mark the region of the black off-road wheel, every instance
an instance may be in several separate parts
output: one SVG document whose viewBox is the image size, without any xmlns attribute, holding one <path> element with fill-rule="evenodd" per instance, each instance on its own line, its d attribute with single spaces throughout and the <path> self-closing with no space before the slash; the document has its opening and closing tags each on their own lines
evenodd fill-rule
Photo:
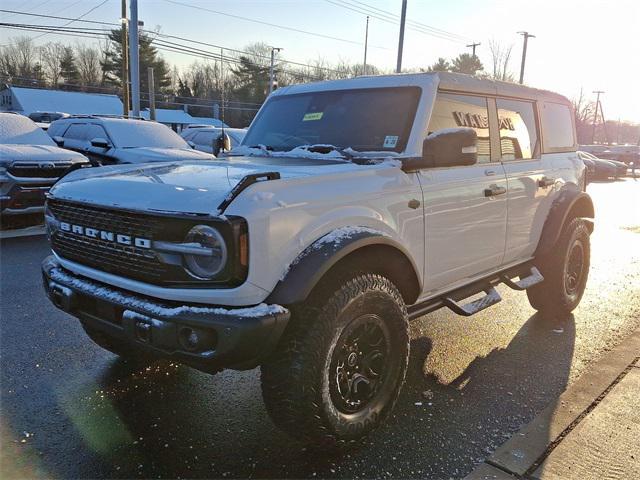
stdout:
<svg viewBox="0 0 640 480">
<path fill-rule="evenodd" d="M 575 309 L 582 298 L 587 281 L 590 264 L 590 242 L 589 231 L 584 221 L 576 217 L 566 224 L 554 249 L 546 256 L 537 262 L 537 266 L 545 279 L 542 283 L 528 289 L 527 294 L 532 307 L 544 314 L 554 315 L 558 317 L 565 317 Z"/>
<path fill-rule="evenodd" d="M 314 307 L 294 309 L 290 324 L 274 354 L 262 366 L 262 391 L 268 413 L 277 426 L 292 436 L 306 442 L 335 446 L 349 444 L 366 435 L 388 417 L 396 402 L 405 377 L 409 355 L 408 319 L 405 303 L 395 285 L 385 277 L 373 274 L 361 274 L 336 286 Z"/>
</svg>

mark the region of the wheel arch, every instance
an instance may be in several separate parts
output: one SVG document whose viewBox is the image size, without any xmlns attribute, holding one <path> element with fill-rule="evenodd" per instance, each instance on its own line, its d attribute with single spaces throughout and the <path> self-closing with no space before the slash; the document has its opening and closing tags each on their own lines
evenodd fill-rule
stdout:
<svg viewBox="0 0 640 480">
<path fill-rule="evenodd" d="M 558 197 L 552 205 L 544 225 L 540 239 L 536 250 L 534 256 L 539 257 L 545 255 L 554 247 L 558 240 L 566 223 L 574 218 L 581 218 L 590 219 L 587 224 L 590 233 L 592 233 L 594 226 L 593 220 L 595 216 L 594 206 L 591 198 L 586 192 L 579 190 L 576 185 L 572 185 L 563 189 Z"/>
<path fill-rule="evenodd" d="M 407 250 L 399 243 L 384 233 L 368 229 L 358 229 L 344 235 L 336 234 L 339 229 L 320 238 L 304 250 L 290 265 L 289 269 L 265 301 L 271 303 L 290 305 L 305 301 L 316 287 L 323 283 L 340 279 L 351 272 L 360 270 L 383 275 L 395 284 L 407 305 L 414 303 L 418 297 L 422 286 L 419 271 Z"/>
</svg>

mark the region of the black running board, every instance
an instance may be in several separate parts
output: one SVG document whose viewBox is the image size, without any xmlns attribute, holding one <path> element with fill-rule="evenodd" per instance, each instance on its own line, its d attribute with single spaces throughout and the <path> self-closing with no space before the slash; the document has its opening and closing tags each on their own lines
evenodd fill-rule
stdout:
<svg viewBox="0 0 640 480">
<path fill-rule="evenodd" d="M 501 297 L 494 287 L 502 283 L 515 290 L 525 290 L 544 281 L 543 275 L 529 261 L 472 283 L 452 291 L 410 306 L 407 308 L 409 317 L 412 320 L 444 307 L 449 308 L 458 315 L 470 316 L 500 302 Z M 482 292 L 486 293 L 484 297 L 464 304 L 460 302 Z M 516 276 L 519 280 L 513 280 Z"/>
</svg>

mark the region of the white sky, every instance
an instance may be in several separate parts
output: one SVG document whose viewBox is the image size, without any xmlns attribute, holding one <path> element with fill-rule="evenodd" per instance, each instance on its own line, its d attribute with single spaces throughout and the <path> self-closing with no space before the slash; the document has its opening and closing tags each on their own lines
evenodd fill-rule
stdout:
<svg viewBox="0 0 640 480">
<path fill-rule="evenodd" d="M 408 0 L 408 18 L 482 43 L 477 52 L 486 69 L 490 67 L 489 40 L 493 39 L 505 45 L 513 44 L 511 69 L 515 75 L 519 74 L 522 39 L 516 32 L 526 30 L 537 36 L 529 42 L 525 82 L 532 86 L 553 90 L 573 98 L 583 89 L 590 97 L 593 90 L 605 90 L 602 101 L 606 118 L 622 118 L 640 123 L 640 95 L 638 88 L 640 73 L 640 0 L 438 0 Z M 367 5 L 398 14 L 402 0 L 174 0 L 177 2 L 350 40 L 360 44 L 352 44 L 272 27 L 178 5 L 167 0 L 139 0 L 140 18 L 149 29 L 159 26 L 164 33 L 186 37 L 238 49 L 257 41 L 284 48 L 282 53 L 285 59 L 303 62 L 321 57 L 330 62 L 342 60 L 362 63 L 365 16 L 335 4 Z M 403 66 L 407 68 L 427 67 L 441 56 L 449 58 L 466 51 L 465 41 L 450 41 L 408 29 L 406 33 Z M 399 26 L 372 17 L 370 25 L 368 63 L 390 70 L 395 67 Z M 2 0 L 0 8 L 52 15 L 78 17 L 99 4 L 102 0 Z M 120 0 L 110 0 L 83 19 L 117 21 L 120 13 Z M 0 13 L 0 21 L 63 25 L 66 21 L 45 19 Z M 194 57 L 162 52 L 170 62 L 182 67 L 194 61 Z M 21 33 L 0 28 L 0 44 L 6 44 L 9 38 Z M 51 40 L 74 41 L 51 34 L 36 41 L 41 43 Z"/>
</svg>

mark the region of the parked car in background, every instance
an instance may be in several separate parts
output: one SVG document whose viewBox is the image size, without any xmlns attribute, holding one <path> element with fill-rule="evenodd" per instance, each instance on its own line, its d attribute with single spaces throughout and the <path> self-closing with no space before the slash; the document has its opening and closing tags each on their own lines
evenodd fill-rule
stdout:
<svg viewBox="0 0 640 480">
<path fill-rule="evenodd" d="M 41 123 L 48 124 L 58 119 L 65 118 L 71 116 L 67 113 L 61 112 L 46 112 L 36 111 L 28 115 L 30 119 L 37 123 Z"/>
<path fill-rule="evenodd" d="M 200 127 L 196 128 L 190 128 L 182 133 L 182 136 L 194 149 L 208 153 L 217 154 L 216 149 L 216 143 L 222 134 L 222 128 L 214 127 Z M 229 137 L 231 150 L 240 144 L 246 133 L 246 129 L 225 128 L 224 133 Z"/>
<path fill-rule="evenodd" d="M 111 117 L 89 116 L 72 116 L 53 122 L 47 132 L 59 146 L 85 154 L 96 165 L 102 165 L 183 160 L 212 160 L 214 156 L 193 149 L 176 133 L 165 125 L 151 121 Z"/>
<path fill-rule="evenodd" d="M 601 159 L 587 152 L 581 151 L 577 151 L 578 155 L 587 168 L 587 174 L 589 179 L 593 179 L 606 180 L 610 178 L 618 178 L 618 168 L 610 161 Z"/>
<path fill-rule="evenodd" d="M 44 208 L 45 194 L 58 179 L 72 168 L 89 164 L 88 159 L 81 154 L 58 148 L 50 137 L 30 119 L 22 115 L 10 113 L 0 113 L 0 214 L 4 216 L 42 212 Z"/>
<path fill-rule="evenodd" d="M 622 162 L 630 166 L 632 162 L 636 163 L 640 161 L 640 145 L 586 145 L 580 146 L 580 149 L 595 155 L 600 159 L 611 160 Z"/>
</svg>

